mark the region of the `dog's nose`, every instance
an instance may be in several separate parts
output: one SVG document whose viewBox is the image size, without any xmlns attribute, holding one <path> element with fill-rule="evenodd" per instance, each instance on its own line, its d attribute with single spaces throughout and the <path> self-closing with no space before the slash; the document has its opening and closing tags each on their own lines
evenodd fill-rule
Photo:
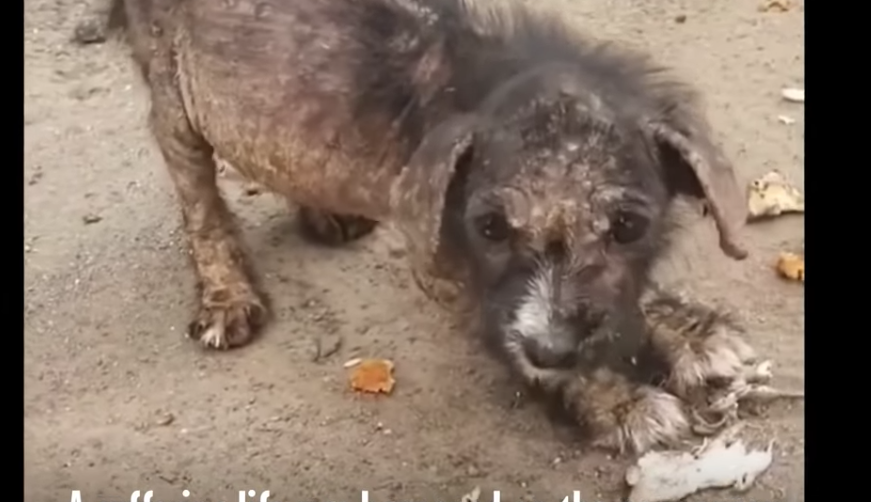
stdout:
<svg viewBox="0 0 871 502">
<path fill-rule="evenodd" d="M 532 364 L 540 368 L 547 368 L 551 369 L 571 367 L 575 362 L 577 346 L 569 337 L 556 337 L 552 339 L 542 340 L 531 339 L 527 340 L 524 346 L 525 351 Z"/>
</svg>

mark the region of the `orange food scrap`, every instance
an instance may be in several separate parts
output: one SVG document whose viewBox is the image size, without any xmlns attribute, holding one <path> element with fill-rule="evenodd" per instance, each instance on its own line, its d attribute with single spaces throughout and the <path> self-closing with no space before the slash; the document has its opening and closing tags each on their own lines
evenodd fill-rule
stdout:
<svg viewBox="0 0 871 502">
<path fill-rule="evenodd" d="M 389 394 L 392 392 L 395 382 L 392 374 L 394 367 L 393 361 L 382 359 L 364 359 L 355 366 L 350 379 L 351 387 L 356 391 L 370 393 L 378 393 Z"/>
<path fill-rule="evenodd" d="M 789 279 L 804 282 L 805 265 L 804 258 L 794 253 L 782 252 L 779 257 L 776 266 L 776 268 L 779 274 Z"/>
</svg>

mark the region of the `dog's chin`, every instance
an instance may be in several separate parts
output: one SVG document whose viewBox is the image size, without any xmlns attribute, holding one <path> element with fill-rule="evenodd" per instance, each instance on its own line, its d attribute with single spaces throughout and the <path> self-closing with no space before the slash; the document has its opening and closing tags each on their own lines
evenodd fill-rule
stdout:
<svg viewBox="0 0 871 502">
<path fill-rule="evenodd" d="M 570 380 L 573 373 L 573 368 L 559 367 L 561 368 L 543 367 L 538 365 L 522 351 L 518 351 L 510 354 L 512 366 L 528 386 L 547 391 L 552 391 L 557 389 Z"/>
</svg>

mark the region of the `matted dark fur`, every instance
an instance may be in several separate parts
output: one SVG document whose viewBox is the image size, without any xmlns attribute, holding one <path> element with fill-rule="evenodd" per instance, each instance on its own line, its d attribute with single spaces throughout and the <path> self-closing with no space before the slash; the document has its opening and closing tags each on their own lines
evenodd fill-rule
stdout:
<svg viewBox="0 0 871 502">
<path fill-rule="evenodd" d="M 177 191 L 202 293 L 190 334 L 207 346 L 225 348 L 245 344 L 268 317 L 266 302 L 245 265 L 246 255 L 215 181 L 215 155 L 227 161 L 245 177 L 303 207 L 300 219 L 309 233 L 335 244 L 359 238 L 381 221 L 393 220 L 406 237 L 412 270 L 419 284 L 434 298 L 453 287 L 476 308 L 484 334 L 522 381 L 562 397 L 566 408 L 608 444 L 640 450 L 675 439 L 688 428 L 678 398 L 636 379 L 630 362 L 649 341 L 645 313 L 638 305 L 651 266 L 668 242 L 669 206 L 678 194 L 703 199 L 719 231 L 721 249 L 735 259 L 747 255 L 736 236 L 746 214 L 732 169 L 713 139 L 692 91 L 643 57 L 586 40 L 551 16 L 535 15 L 516 4 L 475 10 L 459 0 L 115 0 L 112 21 L 126 26 L 134 56 L 151 91 L 150 124 Z M 693 370 L 685 370 L 684 385 L 699 383 Z M 678 354 L 677 345 L 661 342 L 663 349 Z"/>
</svg>

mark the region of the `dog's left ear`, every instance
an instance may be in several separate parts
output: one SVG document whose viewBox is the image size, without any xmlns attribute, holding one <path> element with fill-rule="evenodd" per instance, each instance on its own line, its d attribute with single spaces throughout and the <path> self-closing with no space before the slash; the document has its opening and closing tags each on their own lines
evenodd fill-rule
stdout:
<svg viewBox="0 0 871 502">
<path fill-rule="evenodd" d="M 715 221 L 720 237 L 720 247 L 727 256 L 740 261 L 748 256 L 748 252 L 741 242 L 740 236 L 747 217 L 747 208 L 744 193 L 739 189 L 733 166 L 718 147 L 714 145 L 707 127 L 702 122 L 678 123 L 673 119 L 649 120 L 642 125 L 650 135 L 656 145 L 669 189 L 674 192 L 704 200 Z"/>
</svg>

